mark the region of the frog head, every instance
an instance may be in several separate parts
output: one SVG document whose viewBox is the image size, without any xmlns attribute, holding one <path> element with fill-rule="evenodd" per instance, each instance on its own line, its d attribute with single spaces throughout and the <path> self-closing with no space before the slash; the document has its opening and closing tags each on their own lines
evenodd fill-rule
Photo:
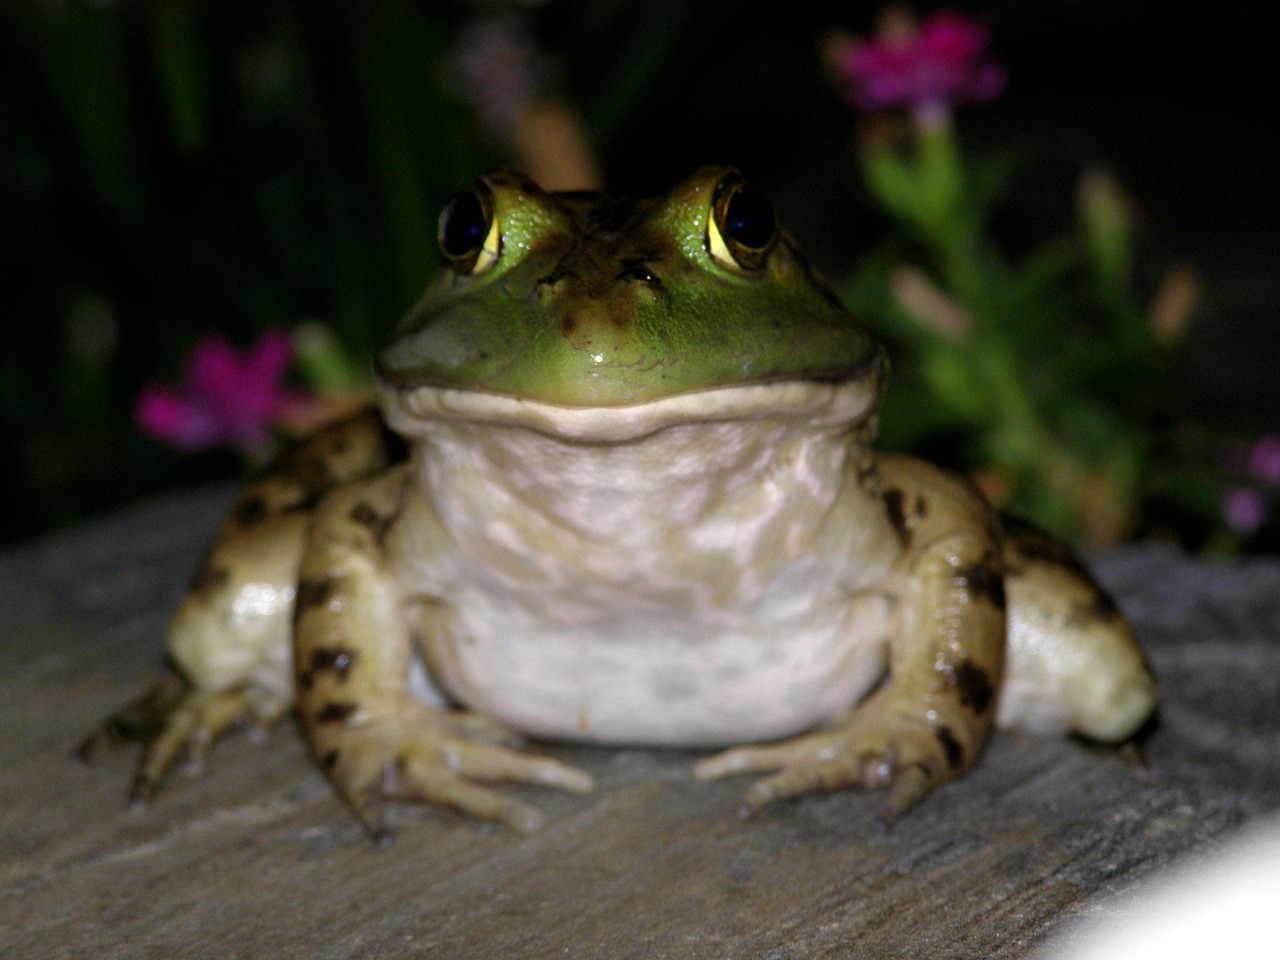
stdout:
<svg viewBox="0 0 1280 960">
<path fill-rule="evenodd" d="M 487 173 L 450 200 L 440 216 L 439 242 L 447 264 L 377 356 L 376 370 L 385 395 L 479 395 L 576 410 L 617 410 L 696 394 L 705 410 L 725 388 L 779 384 L 843 386 L 858 394 L 860 407 L 875 407 L 883 374 L 881 349 L 815 273 L 789 236 L 777 227 L 772 207 L 763 192 L 730 167 L 701 168 L 661 197 L 635 200 L 587 192 L 547 193 L 523 175 L 504 170 Z"/>
</svg>

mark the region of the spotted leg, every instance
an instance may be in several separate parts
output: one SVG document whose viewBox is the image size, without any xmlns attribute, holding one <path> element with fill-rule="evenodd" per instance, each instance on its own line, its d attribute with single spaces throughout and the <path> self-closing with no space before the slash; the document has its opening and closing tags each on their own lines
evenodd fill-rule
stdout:
<svg viewBox="0 0 1280 960">
<path fill-rule="evenodd" d="M 385 468 L 398 453 L 377 412 L 369 409 L 326 427 L 288 449 L 248 486 L 224 521 L 171 622 L 165 645 L 172 670 L 148 692 L 107 719 L 82 745 L 79 754 L 87 760 L 99 740 L 134 739 L 145 744 L 130 793 L 134 802 L 149 802 L 174 764 L 185 756 L 189 771 L 201 769 L 207 751 L 223 732 L 247 720 L 263 728 L 285 714 L 293 704 L 290 638 L 297 567 L 305 532 L 317 501 L 338 485 Z"/>
<path fill-rule="evenodd" d="M 775 744 L 735 747 L 695 766 L 695 775 L 708 779 L 742 773 L 766 773 L 747 790 L 741 810 L 746 816 L 777 800 L 816 791 L 852 787 L 889 788 L 881 819 L 889 824 L 936 787 L 971 767 L 991 728 L 1005 650 L 1005 605 L 1002 564 L 993 517 L 983 498 L 960 481 L 920 461 L 893 456 L 880 465 L 885 515 L 901 546 L 900 558 L 882 585 L 897 612 L 887 650 L 888 676 L 870 695 L 830 727 Z"/>
<path fill-rule="evenodd" d="M 504 780 L 542 784 L 580 793 L 592 787 L 588 775 L 553 759 L 524 754 L 499 741 L 511 739 L 497 724 L 465 711 L 449 711 L 429 706 L 410 693 L 408 679 L 413 652 L 414 604 L 394 575 L 396 560 L 410 543 L 415 557 L 432 522 L 423 510 L 409 518 L 411 479 L 406 468 L 394 468 L 383 475 L 336 492 L 322 504 L 303 556 L 298 592 L 294 647 L 299 709 L 304 729 L 316 756 L 346 802 L 377 841 L 390 837 L 384 815 L 386 801 L 409 801 L 445 805 L 482 819 L 501 821 L 523 831 L 535 829 L 543 820 L 537 809 L 483 785 L 482 781 Z"/>
</svg>

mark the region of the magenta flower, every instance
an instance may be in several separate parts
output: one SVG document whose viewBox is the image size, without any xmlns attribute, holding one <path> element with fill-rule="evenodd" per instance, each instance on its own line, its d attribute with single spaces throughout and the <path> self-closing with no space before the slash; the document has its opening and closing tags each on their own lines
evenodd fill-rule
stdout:
<svg viewBox="0 0 1280 960">
<path fill-rule="evenodd" d="M 303 395 L 284 386 L 282 381 L 291 361 L 290 339 L 280 331 L 267 332 L 250 350 L 239 352 L 220 335 L 204 336 L 193 349 L 181 386 L 154 386 L 140 393 L 134 414 L 136 423 L 145 434 L 188 452 L 228 447 L 248 456 L 260 451 L 271 440 L 273 423 L 306 399 Z"/>
<path fill-rule="evenodd" d="M 1274 486 L 1280 486 L 1280 435 L 1269 435 L 1259 439 L 1248 452 L 1248 471 L 1257 479 Z"/>
<path fill-rule="evenodd" d="M 988 56 L 989 35 L 983 26 L 952 11 L 938 11 L 923 22 L 918 29 L 896 30 L 869 40 L 855 39 L 844 41 L 834 53 L 833 65 L 839 79 L 846 84 L 852 104 L 860 111 L 869 112 L 900 108 L 909 110 L 920 121 L 934 125 L 945 120 L 951 106 L 993 100 L 1002 93 L 1006 80 L 1006 68 Z"/>
<path fill-rule="evenodd" d="M 1222 499 L 1221 508 L 1226 523 L 1235 533 L 1243 537 L 1252 536 L 1266 524 L 1270 518 L 1270 510 L 1266 500 L 1260 492 L 1247 487 L 1236 486 L 1227 490 Z"/>
</svg>

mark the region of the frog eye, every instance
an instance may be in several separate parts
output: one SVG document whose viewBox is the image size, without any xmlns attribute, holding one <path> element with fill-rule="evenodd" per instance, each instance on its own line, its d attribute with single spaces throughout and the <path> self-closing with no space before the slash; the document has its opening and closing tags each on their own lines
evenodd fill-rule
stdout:
<svg viewBox="0 0 1280 960">
<path fill-rule="evenodd" d="M 777 226 L 772 205 L 763 191 L 736 175 L 727 177 L 718 184 L 713 197 L 711 213 L 707 226 L 708 249 L 717 262 L 734 269 L 750 271 L 761 269 L 777 235 Z"/>
<path fill-rule="evenodd" d="M 489 269 L 497 260 L 501 246 L 500 230 L 494 212 L 492 196 L 481 181 L 456 194 L 447 202 L 440 215 L 438 227 L 438 242 L 450 268 L 458 274 L 478 275 Z"/>
</svg>

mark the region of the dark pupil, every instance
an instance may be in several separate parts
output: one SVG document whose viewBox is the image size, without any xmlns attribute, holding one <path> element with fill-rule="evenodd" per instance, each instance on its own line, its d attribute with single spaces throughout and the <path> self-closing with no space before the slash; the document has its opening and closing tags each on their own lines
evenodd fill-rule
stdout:
<svg viewBox="0 0 1280 960">
<path fill-rule="evenodd" d="M 734 191 L 725 207 L 723 221 L 723 231 L 730 238 L 748 249 L 759 250 L 769 245 L 773 238 L 775 230 L 775 220 L 772 206 L 762 190 L 749 184 L 743 184 Z"/>
<path fill-rule="evenodd" d="M 477 249 L 483 241 L 488 227 L 481 201 L 473 191 L 467 190 L 456 194 L 446 206 L 441 229 L 441 244 L 445 254 L 452 258 L 466 257 Z"/>
</svg>

